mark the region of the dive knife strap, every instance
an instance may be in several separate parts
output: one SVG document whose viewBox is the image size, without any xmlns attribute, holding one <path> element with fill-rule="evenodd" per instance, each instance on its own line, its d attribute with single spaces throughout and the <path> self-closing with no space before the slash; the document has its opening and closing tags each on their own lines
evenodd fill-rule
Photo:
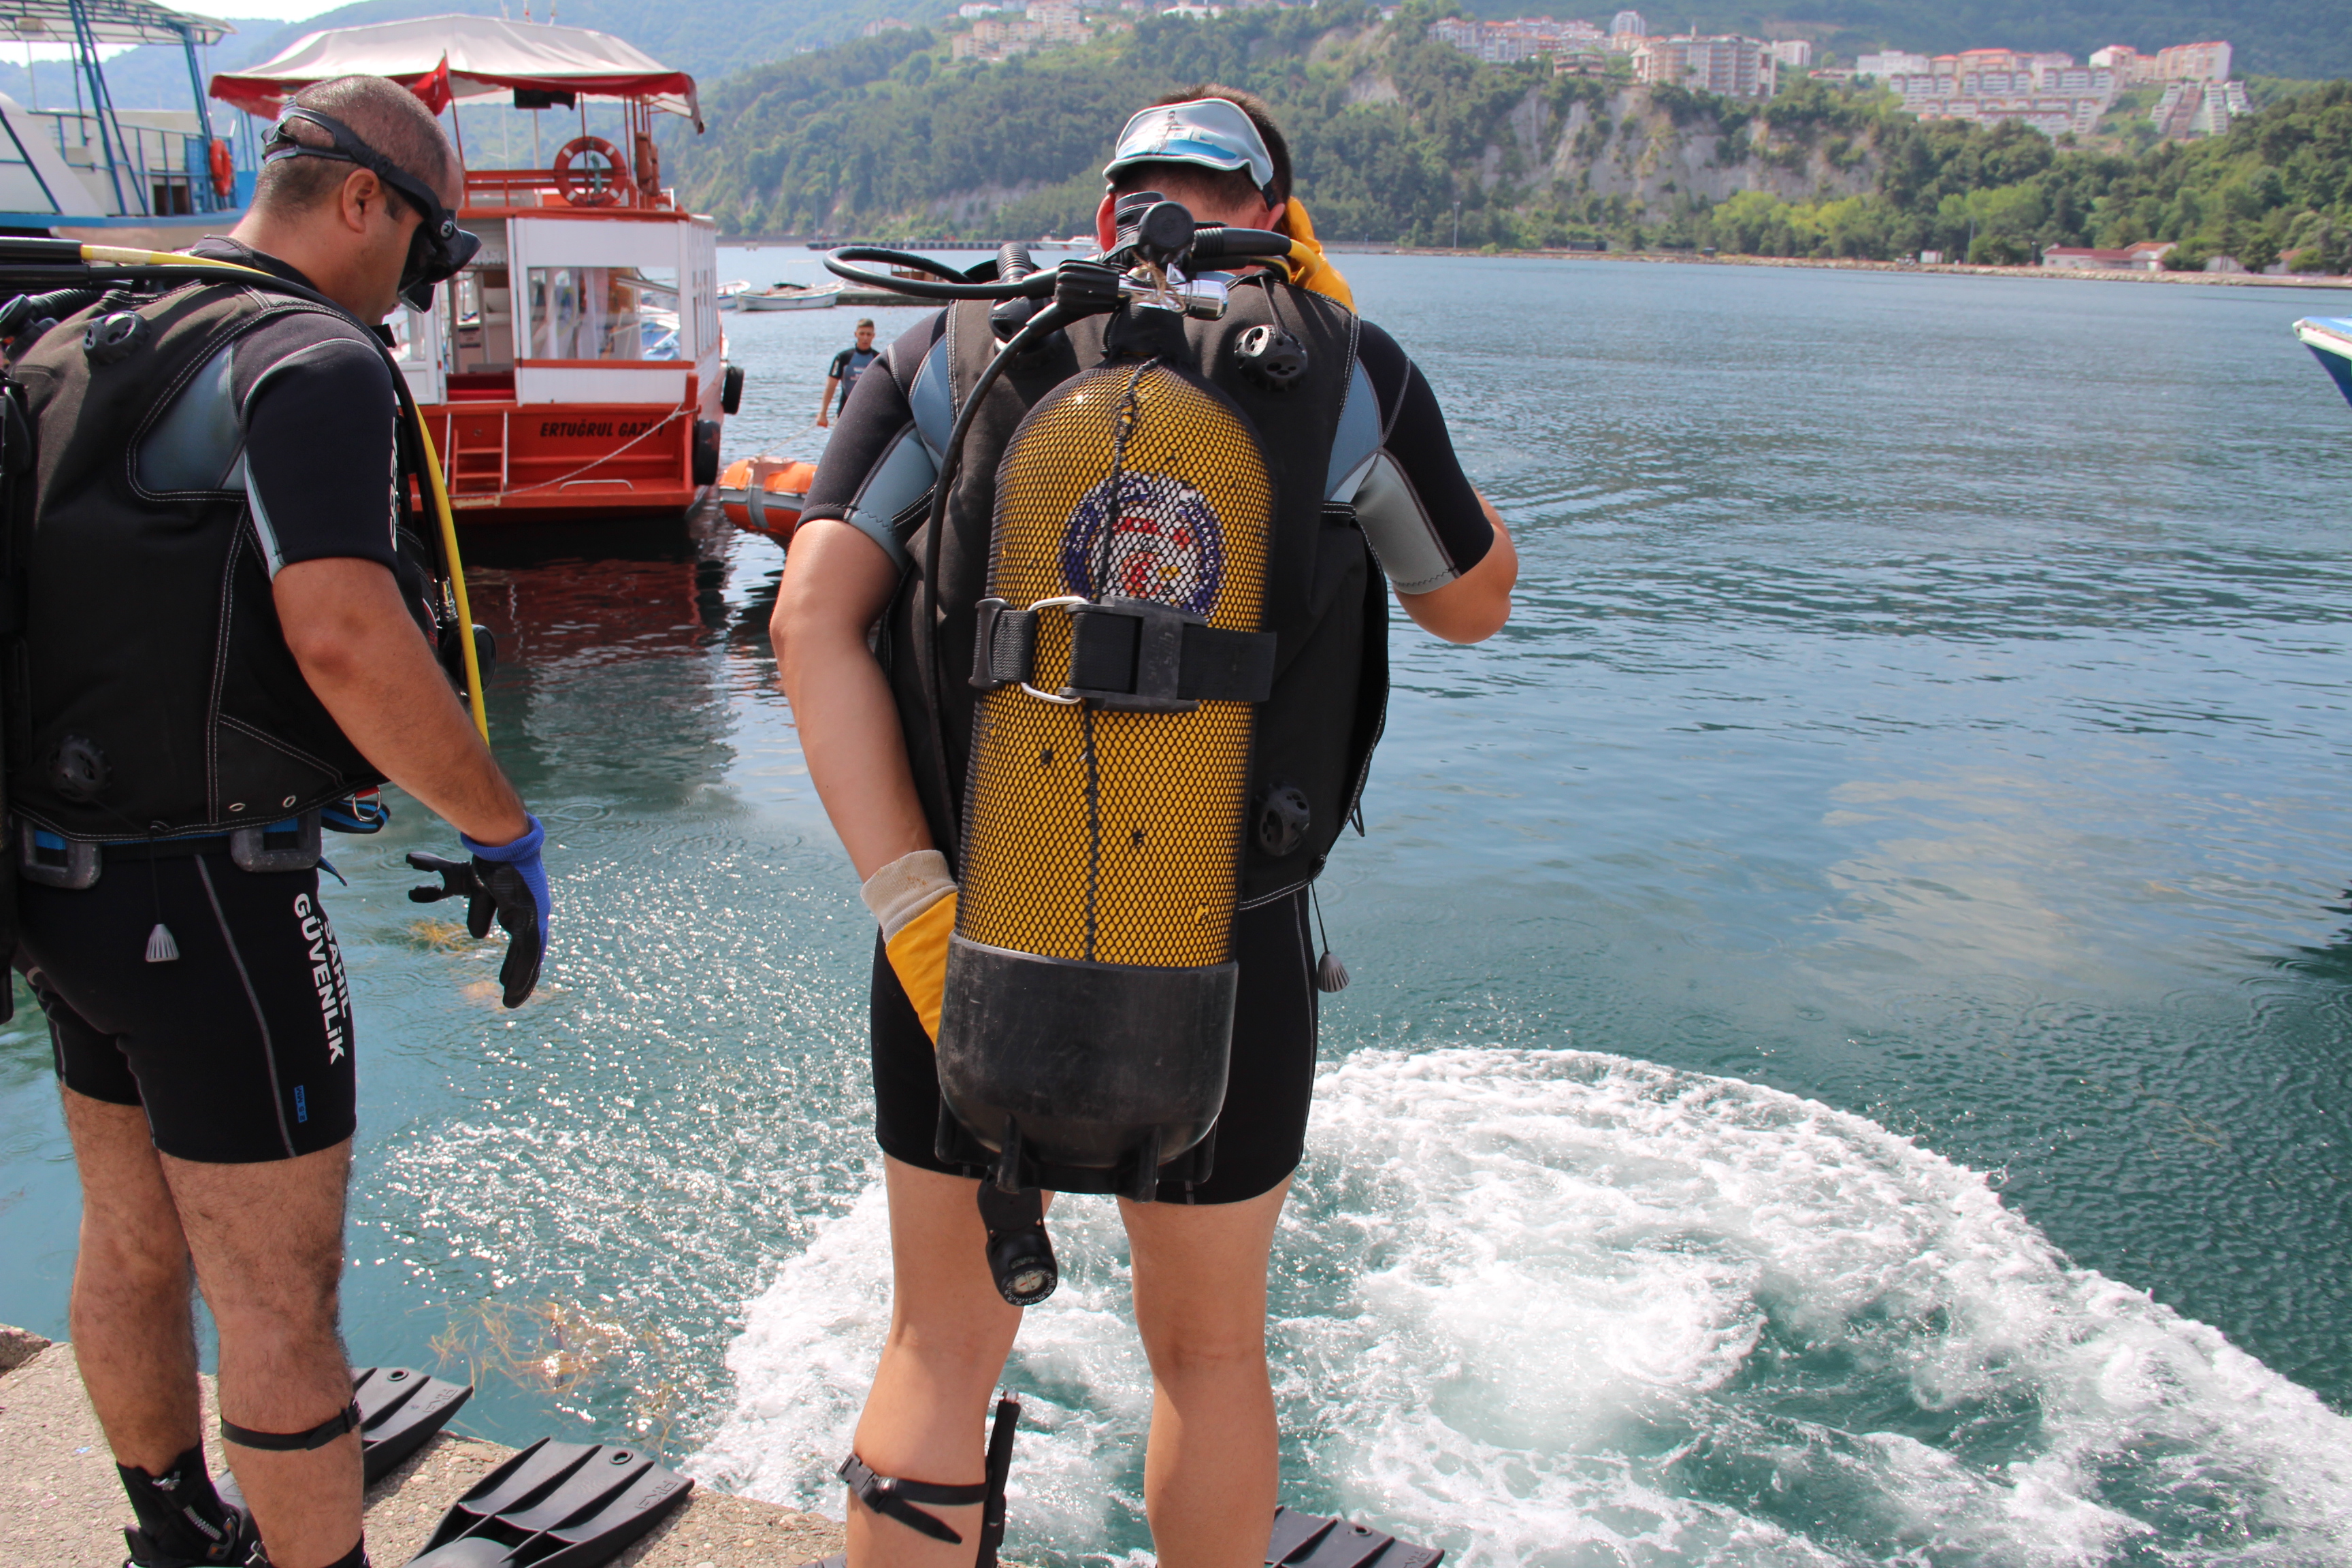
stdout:
<svg viewBox="0 0 2352 1568">
<path fill-rule="evenodd" d="M 854 1453 L 841 1464 L 838 1474 L 857 1499 L 874 1511 L 890 1517 L 930 1538 L 950 1543 L 961 1543 L 963 1538 L 938 1517 L 912 1505 L 919 1502 L 942 1506 L 959 1506 L 987 1502 L 991 1489 L 987 1481 L 962 1485 L 943 1485 L 880 1476 Z"/>
<path fill-rule="evenodd" d="M 1264 702 L 1272 693 L 1277 641 L 1273 634 L 1214 628 L 1197 616 L 1154 601 L 1120 597 L 1097 603 L 1064 599 L 1017 610 L 1002 598 L 978 601 L 972 686 L 984 690 L 1034 680 L 1039 616 L 1048 607 L 1059 609 L 1068 617 L 1071 639 L 1067 683 L 1060 694 L 1112 708 L 1149 711 L 1187 710 L 1201 701 Z"/>
<path fill-rule="evenodd" d="M 247 1447 L 265 1451 L 289 1452 L 315 1450 L 362 1426 L 362 1416 L 355 1399 L 331 1418 L 308 1431 L 291 1434 L 264 1432 L 236 1425 L 224 1416 L 219 1424 L 224 1440 Z"/>
</svg>

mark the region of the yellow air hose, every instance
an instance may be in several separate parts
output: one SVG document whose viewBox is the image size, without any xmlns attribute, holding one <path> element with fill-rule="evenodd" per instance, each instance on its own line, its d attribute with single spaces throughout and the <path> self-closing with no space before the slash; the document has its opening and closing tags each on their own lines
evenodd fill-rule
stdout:
<svg viewBox="0 0 2352 1568">
<path fill-rule="evenodd" d="M 475 725 L 487 745 L 488 730 L 472 617 L 453 516 L 443 479 L 438 455 L 420 407 L 404 396 L 424 456 L 424 483 L 437 521 L 449 574 L 460 630 L 460 644 L 469 710 Z M 270 274 L 240 264 L 180 253 L 86 244 L 80 247 L 81 258 L 89 264 L 142 267 L 192 267 L 270 278 Z"/>
</svg>

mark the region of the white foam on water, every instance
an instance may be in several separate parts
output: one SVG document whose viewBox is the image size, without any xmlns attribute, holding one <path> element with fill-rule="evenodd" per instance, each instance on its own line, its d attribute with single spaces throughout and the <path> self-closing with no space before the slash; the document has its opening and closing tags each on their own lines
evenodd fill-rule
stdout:
<svg viewBox="0 0 2352 1568">
<path fill-rule="evenodd" d="M 1466 1047 L 1416 1054 L 1362 1051 L 1321 1075 L 1307 1161 L 1276 1245 L 1273 1354 L 1286 1438 L 1286 1496 L 1448 1548 L 1462 1568 L 1581 1568 L 1587 1564 L 2297 1564 L 2352 1561 L 2352 1424 L 2203 1326 L 2064 1258 L 1973 1173 L 1860 1118 L 1779 1091 L 1594 1053 Z M 1012 1541 L 1027 1560 L 1125 1562 L 1139 1534 L 1139 1451 L 1150 1387 L 1128 1310 L 1122 1242 L 1107 1200 L 1059 1205 L 1055 1229 L 1071 1272 L 1060 1296 L 1030 1317 L 1010 1376 L 1031 1394 L 1016 1465 Z M 887 1322 L 887 1227 L 878 1188 L 826 1227 L 754 1302 L 729 1359 L 739 1398 L 694 1465 L 721 1485 L 839 1514 L 834 1479 Z"/>
</svg>

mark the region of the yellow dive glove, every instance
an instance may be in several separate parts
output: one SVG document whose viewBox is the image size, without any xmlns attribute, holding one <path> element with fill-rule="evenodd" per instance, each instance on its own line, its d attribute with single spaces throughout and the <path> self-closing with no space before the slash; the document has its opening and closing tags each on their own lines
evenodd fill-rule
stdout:
<svg viewBox="0 0 2352 1568">
<path fill-rule="evenodd" d="M 949 942 L 955 922 L 958 892 L 942 854 L 933 848 L 911 852 L 880 869 L 861 886 L 861 898 L 879 921 L 888 963 L 935 1046 L 939 1036 Z"/>
<path fill-rule="evenodd" d="M 1334 300 L 1352 311 L 1355 308 L 1351 289 L 1339 270 L 1328 259 L 1317 238 L 1311 220 L 1303 204 L 1294 196 L 1288 200 L 1282 224 L 1284 233 L 1313 253 L 1302 267 L 1295 255 L 1293 283 Z"/>
</svg>

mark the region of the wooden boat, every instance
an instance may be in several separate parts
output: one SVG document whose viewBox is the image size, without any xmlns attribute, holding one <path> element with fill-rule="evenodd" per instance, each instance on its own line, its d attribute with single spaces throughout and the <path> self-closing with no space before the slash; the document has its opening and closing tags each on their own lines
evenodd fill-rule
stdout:
<svg viewBox="0 0 2352 1568">
<path fill-rule="evenodd" d="M 2352 319 L 2305 319 L 2295 321 L 2294 329 L 2298 339 L 2314 353 L 2347 401 L 2352 401 Z"/>
<path fill-rule="evenodd" d="M 620 103 L 624 147 L 585 133 L 563 145 L 548 168 L 467 169 L 460 224 L 484 241 L 473 265 L 440 289 L 432 311 L 394 313 L 395 353 L 438 447 L 453 504 L 469 522 L 686 510 L 718 479 L 721 422 L 740 403 L 742 372 L 725 363 L 714 220 L 688 212 L 660 183 L 653 116 L 676 112 L 702 129 L 694 82 L 622 41 L 588 29 L 450 16 L 312 33 L 270 61 L 212 80 L 213 95 L 254 115 L 273 116 L 286 95 L 310 82 L 347 74 L 383 75 L 412 88 L 436 113 L 487 98 L 580 109 L 584 133 L 589 100 Z"/>
<path fill-rule="evenodd" d="M 740 308 L 747 311 L 793 310 L 829 308 L 835 304 L 842 289 L 838 284 L 813 287 L 793 283 L 780 283 L 767 289 L 748 291 L 740 296 Z"/>
<path fill-rule="evenodd" d="M 716 288 L 717 307 L 722 311 L 730 311 L 740 309 L 740 296 L 751 290 L 751 286 L 748 279 L 735 279 L 719 283 Z"/>
<path fill-rule="evenodd" d="M 761 457 L 737 460 L 726 466 L 717 491 L 722 512 L 735 526 L 786 545 L 796 527 L 816 469 L 814 463 Z"/>
</svg>

